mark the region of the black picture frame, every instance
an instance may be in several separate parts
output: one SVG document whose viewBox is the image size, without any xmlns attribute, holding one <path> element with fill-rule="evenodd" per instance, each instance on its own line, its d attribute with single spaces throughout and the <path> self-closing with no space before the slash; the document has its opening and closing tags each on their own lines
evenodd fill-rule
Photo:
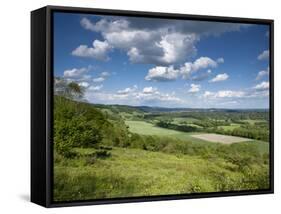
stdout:
<svg viewBox="0 0 281 214">
<path fill-rule="evenodd" d="M 218 197 L 263 194 L 274 193 L 274 21 L 267 19 L 256 19 L 232 17 L 193 15 L 166 13 L 116 10 L 54 6 L 47 6 L 31 12 L 31 201 L 45 207 L 55 207 L 102 204 L 154 201 L 199 198 Z M 53 152 L 52 143 L 53 83 L 53 12 L 105 15 L 111 15 L 141 17 L 179 19 L 222 22 L 237 23 L 262 24 L 270 26 L 270 75 L 269 79 L 270 83 L 270 176 L 270 188 L 264 190 L 223 192 L 171 195 L 119 198 L 81 201 L 61 202 L 57 203 L 52 201 L 53 173 Z"/>
</svg>

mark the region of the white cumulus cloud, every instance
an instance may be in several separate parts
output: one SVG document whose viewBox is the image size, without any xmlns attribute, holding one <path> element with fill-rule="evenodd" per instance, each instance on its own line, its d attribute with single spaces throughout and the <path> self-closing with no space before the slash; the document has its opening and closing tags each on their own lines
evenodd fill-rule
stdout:
<svg viewBox="0 0 281 214">
<path fill-rule="evenodd" d="M 174 68 L 174 66 L 157 66 L 149 70 L 147 75 L 144 80 L 152 81 L 150 80 L 159 81 L 171 81 L 175 80 L 179 77 L 181 77 L 184 79 L 188 79 L 192 76 L 191 75 L 200 70 L 210 68 L 214 68 L 218 66 L 217 62 L 208 57 L 201 57 L 192 62 L 187 62 L 182 65 L 177 69 Z M 206 78 L 210 75 L 211 71 L 212 70 L 208 69 L 207 73 L 197 77 L 194 78 L 198 80 L 198 81 Z"/>
<path fill-rule="evenodd" d="M 258 84 L 252 88 L 258 91 L 268 90 L 269 88 L 269 82 L 265 81 L 261 82 L 260 84 Z"/>
<path fill-rule="evenodd" d="M 196 93 L 200 91 L 201 85 L 197 84 L 191 84 L 190 89 L 187 91 L 190 93 Z"/>
<path fill-rule="evenodd" d="M 258 55 L 257 59 L 258 57 L 258 60 L 267 60 L 269 57 L 269 50 L 265 50 L 259 55 Z"/>
<path fill-rule="evenodd" d="M 96 77 L 98 78 L 94 78 L 93 81 L 94 82 L 96 83 L 105 81 L 105 78 L 103 77 Z"/>
<path fill-rule="evenodd" d="M 91 91 L 95 92 L 100 91 L 103 87 L 103 85 L 99 85 L 95 86 L 93 85 L 89 87 L 88 90 Z"/>
<path fill-rule="evenodd" d="M 143 93 L 146 94 L 153 94 L 157 92 L 157 88 L 153 87 L 147 87 L 143 88 Z"/>
<path fill-rule="evenodd" d="M 217 67 L 217 62 L 212 59 L 208 57 L 201 57 L 197 59 L 192 63 L 193 62 L 187 62 L 182 66 L 180 68 L 180 73 L 181 73 L 183 78 L 185 79 L 189 79 L 192 74 L 202 69 L 213 68 Z"/>
<path fill-rule="evenodd" d="M 97 30 L 95 24 L 94 24 L 88 19 L 84 17 L 84 18 L 81 19 L 80 23 L 82 27 L 88 30 L 95 31 Z"/>
<path fill-rule="evenodd" d="M 82 45 L 78 46 L 75 50 L 72 51 L 72 55 L 81 57 L 85 57 L 94 58 L 98 60 L 102 60 L 104 61 L 109 59 L 107 55 L 107 54 L 112 48 L 110 44 L 106 41 L 94 40 L 92 44 L 92 47 L 88 47 L 87 45 Z"/>
<path fill-rule="evenodd" d="M 152 81 L 150 80 L 159 81 L 171 81 L 177 79 L 177 78 L 179 74 L 179 70 L 173 68 L 175 67 L 171 66 L 167 67 L 161 66 L 157 66 L 149 70 L 147 76 L 146 75 L 145 80 Z"/>
<path fill-rule="evenodd" d="M 194 62 L 192 66 L 194 71 L 196 71 L 200 69 L 204 69 L 210 67 L 216 67 L 217 65 L 217 63 L 215 61 L 208 57 L 201 57 L 199 58 Z"/>
<path fill-rule="evenodd" d="M 64 71 L 64 77 L 67 78 L 78 78 L 82 76 L 83 74 L 87 73 L 89 69 L 88 68 L 84 68 L 84 67 L 82 68 L 77 68 L 69 69 Z"/>
<path fill-rule="evenodd" d="M 80 24 L 84 29 L 98 33 L 100 33 L 105 42 L 112 48 L 121 50 L 127 53 L 129 60 L 133 63 L 139 63 L 152 64 L 156 66 L 168 66 L 174 64 L 182 63 L 197 53 L 196 45 L 202 36 L 219 36 L 226 32 L 238 31 L 244 28 L 251 26 L 247 24 L 227 23 L 188 21 L 169 20 L 153 19 L 147 21 L 146 18 L 128 17 L 103 17 L 101 16 L 99 20 L 94 21 L 87 17 L 82 18 Z M 87 47 L 86 45 L 78 47 L 77 52 L 77 56 L 93 56 L 98 59 L 104 59 L 106 55 L 92 54 L 94 47 Z M 223 63 L 223 58 L 219 58 L 217 63 Z"/>
<path fill-rule="evenodd" d="M 247 94 L 243 91 L 239 91 L 227 90 L 222 90 L 215 92 L 205 91 L 205 93 L 203 95 L 204 98 L 241 98 L 245 96 Z"/>
<path fill-rule="evenodd" d="M 263 78 L 264 77 L 269 75 L 269 66 L 266 70 L 262 70 L 258 72 L 256 79 L 257 80 L 259 80 Z"/>
<path fill-rule="evenodd" d="M 122 95 L 126 95 L 135 91 L 136 91 L 137 87 L 136 85 L 132 87 L 133 88 L 128 87 L 122 90 L 118 90 L 117 93 L 117 94 Z"/>
<path fill-rule="evenodd" d="M 196 53 L 195 43 L 197 40 L 197 38 L 195 34 L 187 34 L 187 35 L 179 33 L 171 33 L 161 37 L 161 39 L 156 45 L 163 50 L 163 55 L 159 57 L 159 61 L 160 63 L 169 64 L 175 63 L 179 61 L 183 61 L 186 57 L 190 57 Z"/>
<path fill-rule="evenodd" d="M 105 40 L 113 47 L 126 51 L 131 62 L 136 63 L 151 63 L 157 65 L 165 65 L 178 62 L 189 56 L 193 56 L 196 52 L 195 44 L 198 40 L 197 35 L 193 34 L 174 32 L 169 32 L 168 28 L 155 29 L 139 28 L 132 26 L 130 22 L 124 19 L 111 20 L 102 19 L 95 24 L 94 24 L 88 20 L 81 21 L 81 25 L 85 28 L 93 31 L 100 32 Z"/>
<path fill-rule="evenodd" d="M 219 74 L 215 77 L 208 82 L 214 83 L 212 82 L 218 82 L 227 80 L 229 77 L 229 75 L 225 73 L 221 74 Z"/>
</svg>

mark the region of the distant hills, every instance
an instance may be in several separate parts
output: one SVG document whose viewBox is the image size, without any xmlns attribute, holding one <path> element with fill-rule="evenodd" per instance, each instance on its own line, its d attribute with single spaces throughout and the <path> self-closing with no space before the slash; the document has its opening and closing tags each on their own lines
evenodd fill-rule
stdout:
<svg viewBox="0 0 281 214">
<path fill-rule="evenodd" d="M 270 110 L 268 109 L 235 109 L 215 108 L 173 108 L 161 107 L 141 106 L 117 105 L 119 104 L 108 105 L 102 104 L 91 104 L 94 106 L 98 108 L 102 108 L 114 110 L 130 112 L 135 111 L 145 112 L 149 113 L 164 112 L 247 112 L 251 111 L 260 112 L 267 112 Z"/>
</svg>

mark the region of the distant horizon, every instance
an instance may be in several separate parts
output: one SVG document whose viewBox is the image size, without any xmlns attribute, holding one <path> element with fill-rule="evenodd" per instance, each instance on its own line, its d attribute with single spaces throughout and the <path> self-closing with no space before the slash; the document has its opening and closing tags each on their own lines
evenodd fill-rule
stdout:
<svg viewBox="0 0 281 214">
<path fill-rule="evenodd" d="M 206 21 L 179 20 L 137 17 L 113 16 L 54 12 L 54 76 L 75 82 L 85 89 L 85 97 L 90 103 L 138 106 L 144 106 L 164 108 L 230 109 L 269 109 L 269 91 L 270 85 L 269 76 L 270 72 L 269 65 L 269 26 L 265 25 L 236 23 L 229 23 Z"/>
<path fill-rule="evenodd" d="M 97 103 L 85 102 L 87 103 L 95 105 L 99 105 L 112 106 L 120 106 L 137 107 L 143 107 L 154 108 L 171 109 L 218 109 L 235 110 L 270 110 L 270 108 L 222 108 L 210 107 L 206 108 L 200 107 L 172 107 L 158 106 L 140 105 L 135 105 L 117 104 L 116 103 L 110 104 Z"/>
</svg>

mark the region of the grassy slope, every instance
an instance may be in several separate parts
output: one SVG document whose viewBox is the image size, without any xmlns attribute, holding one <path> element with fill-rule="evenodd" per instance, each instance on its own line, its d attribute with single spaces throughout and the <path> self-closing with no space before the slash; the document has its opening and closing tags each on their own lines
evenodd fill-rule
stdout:
<svg viewBox="0 0 281 214">
<path fill-rule="evenodd" d="M 96 150 L 93 148 L 75 149 L 79 154 L 75 157 L 69 159 L 55 153 L 54 184 L 54 201 L 78 200 L 148 195 L 171 194 L 197 192 L 220 191 L 246 189 L 252 189 L 262 185 L 266 185 L 267 181 L 261 180 L 256 181 L 255 178 L 262 179 L 267 175 L 268 165 L 261 162 L 263 160 L 260 156 L 254 157 L 253 161 L 246 155 L 256 154 L 251 143 L 236 144 L 232 150 L 228 150 L 227 147 L 192 138 L 189 133 L 185 133 L 156 127 L 149 123 L 136 121 L 131 121 L 131 124 L 127 122 L 132 132 L 132 129 L 141 134 L 148 134 L 174 137 L 179 139 L 191 141 L 201 146 L 197 148 L 187 144 L 187 142 L 169 142 L 162 151 L 153 152 L 129 147 L 125 148 L 115 147 L 110 151 L 111 157 L 103 159 L 92 159 L 85 155 L 85 153 L 92 153 Z M 83 104 L 84 112 L 96 122 L 96 126 L 103 130 L 106 139 L 114 140 L 116 136 L 120 136 L 119 142 L 127 138 L 126 125 L 117 117 L 115 118 L 110 115 L 106 117 L 93 107 L 87 104 Z M 81 108 L 74 108 L 76 103 L 65 100 L 61 100 L 60 107 L 64 107 L 69 104 L 68 110 L 73 104 L 73 109 L 81 110 Z M 268 144 L 256 144 L 261 151 L 268 149 Z M 218 156 L 216 149 L 218 145 L 220 149 L 220 153 L 226 154 L 226 157 Z M 248 166 L 244 167 L 245 163 L 241 164 L 240 160 L 252 163 Z M 184 156 L 180 151 L 185 148 L 187 152 Z M 163 140 L 157 138 L 157 145 Z M 57 112 L 59 108 L 55 108 L 57 113 L 62 113 L 65 111 Z M 208 143 L 213 148 L 207 148 Z M 201 155 L 206 149 L 206 155 Z M 238 168 L 242 164 L 243 170 Z M 241 154 L 242 149 L 246 154 Z M 139 145 L 142 141 L 137 141 Z M 61 118 L 57 116 L 56 119 Z"/>
<path fill-rule="evenodd" d="M 242 173 L 235 171 L 235 165 L 226 162 L 222 159 L 218 159 L 211 161 L 194 156 L 165 154 L 161 152 L 153 152 L 136 149 L 115 148 L 111 151 L 112 155 L 110 158 L 99 160 L 92 164 L 87 164 L 87 161 L 83 158 L 62 161 L 55 165 L 55 187 L 54 196 L 57 201 L 64 200 L 80 200 L 100 198 L 106 198 L 171 194 L 175 194 L 197 192 L 207 192 L 220 191 L 233 188 L 237 190 L 245 188 L 242 178 Z M 81 154 L 90 153 L 95 149 L 77 149 Z"/>
</svg>

